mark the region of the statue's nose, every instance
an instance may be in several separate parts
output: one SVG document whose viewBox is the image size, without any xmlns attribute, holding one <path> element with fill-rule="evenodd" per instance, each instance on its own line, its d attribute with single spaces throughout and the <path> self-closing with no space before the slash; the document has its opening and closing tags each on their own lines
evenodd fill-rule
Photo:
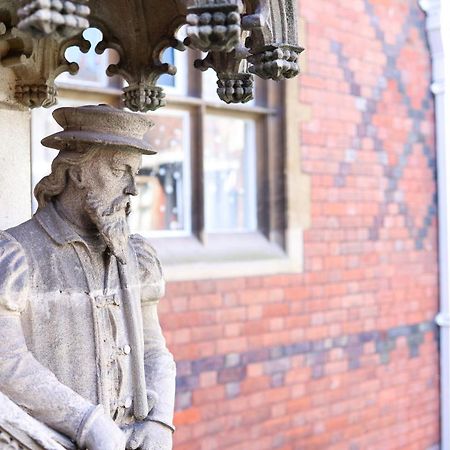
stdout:
<svg viewBox="0 0 450 450">
<path fill-rule="evenodd" d="M 128 195 L 136 196 L 138 193 L 135 177 L 131 177 L 131 179 L 128 185 L 125 187 L 124 192 L 127 196 Z"/>
</svg>

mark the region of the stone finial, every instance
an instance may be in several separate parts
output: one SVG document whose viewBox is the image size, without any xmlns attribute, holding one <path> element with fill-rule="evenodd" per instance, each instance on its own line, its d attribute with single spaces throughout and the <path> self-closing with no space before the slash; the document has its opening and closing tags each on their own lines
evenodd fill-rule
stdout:
<svg viewBox="0 0 450 450">
<path fill-rule="evenodd" d="M 162 88 L 154 85 L 148 84 L 137 83 L 124 88 L 123 100 L 126 107 L 135 112 L 142 112 L 153 111 L 161 107 L 166 105 L 165 94 Z"/>
<path fill-rule="evenodd" d="M 225 74 L 219 73 L 217 84 L 218 85 L 217 94 L 221 100 L 228 104 L 233 103 L 245 103 L 253 99 L 253 77 L 249 74 L 244 73 L 232 74 Z"/>
</svg>

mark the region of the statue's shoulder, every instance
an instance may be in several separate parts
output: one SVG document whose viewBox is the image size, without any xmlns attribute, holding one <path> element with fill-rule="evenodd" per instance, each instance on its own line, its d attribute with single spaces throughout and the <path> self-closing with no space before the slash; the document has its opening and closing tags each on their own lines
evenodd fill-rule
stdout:
<svg viewBox="0 0 450 450">
<path fill-rule="evenodd" d="M 165 288 L 164 280 L 161 265 L 156 252 L 154 248 L 147 239 L 137 234 L 130 235 L 130 242 L 137 258 L 139 269 L 139 275 L 141 286 L 141 295 L 143 301 L 152 301 L 157 300 L 163 296 Z"/>
<path fill-rule="evenodd" d="M 11 237 L 16 241 L 26 246 L 26 243 L 29 242 L 33 234 L 35 234 L 36 230 L 40 228 L 34 216 L 32 218 L 14 227 L 8 229 L 2 233 L 6 234 Z"/>
<path fill-rule="evenodd" d="M 16 312 L 21 312 L 24 308 L 27 300 L 27 296 L 29 285 L 29 271 L 28 264 L 25 252 L 21 244 L 7 231 L 0 231 L 0 308 Z"/>
<path fill-rule="evenodd" d="M 154 262 L 159 264 L 159 261 L 156 250 L 154 248 L 150 243 L 149 240 L 138 234 L 132 234 L 130 237 L 130 241 L 131 245 L 137 256 L 139 264 L 145 264 L 147 260 L 147 262 Z"/>
<path fill-rule="evenodd" d="M 12 256 L 20 256 L 21 258 L 25 258 L 25 253 L 23 248 L 21 244 L 11 232 L 13 229 L 4 231 L 0 230 L 0 267 L 3 267 L 7 265 L 11 265 L 13 260 Z"/>
</svg>

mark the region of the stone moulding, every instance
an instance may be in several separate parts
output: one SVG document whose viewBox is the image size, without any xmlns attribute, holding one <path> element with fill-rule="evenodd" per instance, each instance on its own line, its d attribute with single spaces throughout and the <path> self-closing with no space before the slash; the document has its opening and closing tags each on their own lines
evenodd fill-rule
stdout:
<svg viewBox="0 0 450 450">
<path fill-rule="evenodd" d="M 2 65 L 12 68 L 17 78 L 15 93 L 17 102 L 29 107 L 50 106 L 56 102 L 55 78 L 65 70 L 75 75 L 79 66 L 64 59 L 64 52 L 70 45 L 77 45 L 85 52 L 90 45 L 81 36 L 87 26 L 97 27 L 103 34 L 103 39 L 95 48 L 99 54 L 110 48 L 117 51 L 120 58 L 119 63 L 108 66 L 107 75 L 120 75 L 128 84 L 124 89 L 123 102 L 130 110 L 144 112 L 164 106 L 166 102 L 164 91 L 157 83 L 162 74 L 176 74 L 176 66 L 162 62 L 163 51 L 171 47 L 182 51 L 188 46 L 208 54 L 205 58 L 194 63 L 200 70 L 213 69 L 218 75 L 218 96 L 227 103 L 245 103 L 253 97 L 253 75 L 278 81 L 296 76 L 299 72 L 298 56 L 303 49 L 297 43 L 296 0 L 81 0 L 75 1 L 53 0 L 34 0 L 26 1 L 0 0 L 0 58 Z M 178 30 L 185 24 L 187 37 L 183 43 L 176 37 Z"/>
</svg>

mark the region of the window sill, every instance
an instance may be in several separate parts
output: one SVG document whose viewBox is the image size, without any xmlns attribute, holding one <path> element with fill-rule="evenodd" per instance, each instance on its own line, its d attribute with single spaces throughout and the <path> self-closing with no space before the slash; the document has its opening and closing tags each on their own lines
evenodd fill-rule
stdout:
<svg viewBox="0 0 450 450">
<path fill-rule="evenodd" d="M 207 235 L 204 244 L 194 237 L 155 238 L 150 239 L 157 252 L 162 264 L 165 277 L 167 281 L 179 281 L 213 279 L 249 276 L 274 275 L 285 273 L 301 273 L 302 269 L 300 253 L 296 258 L 290 257 L 283 249 L 267 240 L 261 233 L 253 233 L 229 234 L 213 234 Z"/>
</svg>

